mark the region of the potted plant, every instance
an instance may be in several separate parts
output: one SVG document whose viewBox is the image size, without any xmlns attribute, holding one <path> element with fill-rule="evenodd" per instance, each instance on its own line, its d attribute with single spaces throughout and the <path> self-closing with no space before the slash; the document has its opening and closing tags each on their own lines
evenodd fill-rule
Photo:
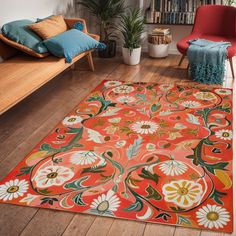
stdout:
<svg viewBox="0 0 236 236">
<path fill-rule="evenodd" d="M 141 13 L 141 9 L 129 9 L 126 14 L 122 15 L 121 20 L 121 26 L 119 29 L 122 34 L 123 38 L 123 44 L 122 51 L 124 63 L 130 65 L 136 65 L 140 63 L 141 51 L 141 37 L 144 30 L 144 18 Z"/>
<path fill-rule="evenodd" d="M 115 36 L 115 31 L 117 27 L 118 21 L 121 16 L 124 12 L 125 8 L 124 0 L 80 0 L 78 3 L 84 6 L 89 10 L 92 15 L 96 16 L 99 22 L 100 28 L 100 32 L 101 42 L 105 43 L 107 47 L 106 48 L 106 49 L 99 50 L 99 56 L 102 57 L 107 58 L 114 57 L 116 53 L 116 42 L 114 39 L 116 35 Z"/>
</svg>

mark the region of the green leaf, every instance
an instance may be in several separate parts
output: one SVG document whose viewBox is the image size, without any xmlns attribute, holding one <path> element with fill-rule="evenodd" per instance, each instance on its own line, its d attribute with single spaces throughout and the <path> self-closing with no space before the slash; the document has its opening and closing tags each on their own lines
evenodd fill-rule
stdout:
<svg viewBox="0 0 236 236">
<path fill-rule="evenodd" d="M 67 131 L 68 134 L 72 134 L 79 133 L 80 132 L 80 128 L 69 128 L 69 131 Z"/>
<path fill-rule="evenodd" d="M 160 213 L 162 214 L 158 214 L 155 218 L 157 219 L 160 218 L 164 220 L 164 221 L 168 221 L 168 218 L 172 218 L 170 217 L 172 216 L 166 213 Z"/>
<path fill-rule="evenodd" d="M 58 199 L 56 198 L 52 198 L 46 197 L 41 199 L 42 201 L 40 204 L 42 205 L 48 203 L 49 205 L 53 205 L 54 202 L 58 202 Z"/>
<path fill-rule="evenodd" d="M 215 170 L 219 169 L 220 170 L 226 170 L 225 167 L 230 163 L 226 162 L 218 162 L 220 163 L 212 164 L 204 164 L 207 170 L 213 174 L 215 175 Z"/>
<path fill-rule="evenodd" d="M 104 154 L 104 152 L 102 155 L 104 159 L 108 161 L 115 167 L 119 170 L 122 175 L 124 173 L 124 169 L 122 165 L 121 165 L 117 162 L 111 159 L 107 158 Z"/>
<path fill-rule="evenodd" d="M 109 156 L 112 158 L 113 157 L 113 153 L 110 151 L 108 151 L 107 154 Z"/>
<path fill-rule="evenodd" d="M 177 84 L 177 88 L 179 92 L 185 91 L 184 90 L 184 88 L 178 85 Z"/>
<path fill-rule="evenodd" d="M 72 199 L 74 202 L 75 203 L 80 206 L 86 206 L 86 205 L 83 200 L 82 198 L 82 194 L 84 193 L 79 193 L 75 195 Z"/>
<path fill-rule="evenodd" d="M 206 140 L 204 139 L 200 141 L 196 148 L 193 149 L 194 153 L 193 155 L 186 156 L 186 158 L 193 159 L 193 165 L 194 163 L 197 167 L 202 161 L 201 157 L 202 149 L 203 142 Z"/>
<path fill-rule="evenodd" d="M 106 164 L 102 166 L 92 167 L 84 168 L 82 172 L 81 173 L 81 174 L 88 173 L 101 173 L 105 172 L 105 170 L 101 170 L 106 166 Z"/>
<path fill-rule="evenodd" d="M 51 152 L 52 150 L 51 146 L 49 144 L 45 143 L 41 145 L 40 150 L 41 151 L 46 151 Z"/>
<path fill-rule="evenodd" d="M 116 192 L 118 191 L 118 185 L 114 185 L 112 189 L 115 193 Z"/>
<path fill-rule="evenodd" d="M 144 167 L 141 172 L 143 173 L 139 174 L 139 176 L 145 179 L 148 179 L 154 181 L 157 185 L 158 183 L 158 179 L 159 181 L 160 176 L 159 176 L 155 173 L 153 174 L 147 170 L 146 171 Z"/>
<path fill-rule="evenodd" d="M 223 201 L 222 203 L 221 198 L 227 195 L 227 193 L 221 192 L 215 189 L 214 190 L 210 197 L 212 199 L 217 203 L 221 205 L 223 205 Z"/>
<path fill-rule="evenodd" d="M 179 215 L 178 214 L 178 219 L 177 224 L 180 225 L 184 224 L 191 225 L 191 221 L 187 218 L 183 216 Z"/>
<path fill-rule="evenodd" d="M 149 90 L 152 90 L 154 87 L 158 85 L 159 84 L 154 83 L 156 84 L 151 84 L 145 87 Z"/>
<path fill-rule="evenodd" d="M 31 167 L 25 166 L 27 167 L 23 167 L 20 169 L 20 173 L 15 176 L 17 176 L 28 175 L 31 171 L 33 167 L 32 165 Z"/>
<path fill-rule="evenodd" d="M 136 202 L 132 204 L 128 207 L 123 209 L 125 211 L 129 212 L 134 211 L 138 212 L 142 210 L 143 208 L 143 203 L 137 196 L 136 198 Z"/>
<path fill-rule="evenodd" d="M 134 156 L 136 156 L 138 154 L 139 150 L 141 147 L 143 140 L 140 136 L 138 139 L 134 140 L 134 143 L 129 146 L 126 153 L 127 153 L 127 156 L 130 161 Z"/>
<path fill-rule="evenodd" d="M 68 189 L 82 190 L 88 187 L 83 186 L 82 183 L 89 178 L 87 177 L 89 176 L 85 176 L 81 178 L 70 183 L 65 184 L 64 186 L 67 190 Z"/>
<path fill-rule="evenodd" d="M 148 195 L 147 197 L 148 199 L 152 199 L 157 200 L 157 201 L 162 199 L 162 197 L 160 193 L 150 185 L 149 184 L 148 188 L 146 188 L 147 193 L 148 191 Z"/>
<path fill-rule="evenodd" d="M 155 103 L 157 104 L 153 104 L 151 107 L 151 110 L 152 112 L 156 112 L 161 108 L 161 104 L 159 103 Z"/>
</svg>

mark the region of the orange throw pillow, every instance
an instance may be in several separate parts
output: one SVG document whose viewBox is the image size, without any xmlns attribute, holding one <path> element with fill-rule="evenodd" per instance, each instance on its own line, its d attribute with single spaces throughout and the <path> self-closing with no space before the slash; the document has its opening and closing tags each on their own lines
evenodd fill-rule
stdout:
<svg viewBox="0 0 236 236">
<path fill-rule="evenodd" d="M 53 37 L 57 35 L 66 31 L 67 31 L 67 25 L 62 15 L 57 15 L 59 16 L 52 16 L 42 21 L 28 26 L 31 30 L 32 30 L 43 39 L 45 40 Z"/>
<path fill-rule="evenodd" d="M 38 58 L 43 58 L 49 55 L 49 53 L 41 53 L 43 54 L 38 53 L 31 49 L 10 39 L 7 38 L 1 34 L 0 35 L 0 40 L 1 40 L 8 45 L 17 49 L 25 53 Z"/>
</svg>

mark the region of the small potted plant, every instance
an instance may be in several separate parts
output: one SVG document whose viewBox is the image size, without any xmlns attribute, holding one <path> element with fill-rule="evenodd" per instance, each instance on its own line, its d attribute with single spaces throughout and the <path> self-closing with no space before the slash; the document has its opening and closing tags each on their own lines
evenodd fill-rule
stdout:
<svg viewBox="0 0 236 236">
<path fill-rule="evenodd" d="M 102 42 L 107 45 L 106 49 L 99 50 L 99 53 L 98 51 L 100 57 L 107 58 L 114 57 L 116 53 L 116 42 L 114 39 L 116 36 L 115 31 L 119 22 L 119 20 L 121 16 L 124 12 L 125 8 L 124 0 L 80 0 L 78 3 L 82 5 L 88 9 L 92 15 L 93 15 L 97 17 L 100 28 L 100 32 L 101 42 Z"/>
<path fill-rule="evenodd" d="M 141 9 L 134 9 L 130 8 L 121 18 L 121 26 L 119 29 L 122 34 L 123 38 L 123 44 L 122 51 L 124 63 L 130 65 L 136 65 L 140 63 L 141 53 L 141 38 L 142 34 L 144 31 L 144 18 L 141 13 Z"/>
</svg>

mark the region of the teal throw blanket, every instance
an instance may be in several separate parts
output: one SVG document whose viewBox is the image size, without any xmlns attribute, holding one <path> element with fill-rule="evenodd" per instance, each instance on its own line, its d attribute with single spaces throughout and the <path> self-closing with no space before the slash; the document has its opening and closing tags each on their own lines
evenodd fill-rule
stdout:
<svg viewBox="0 0 236 236">
<path fill-rule="evenodd" d="M 202 39 L 197 39 L 189 41 L 190 46 L 187 53 L 190 65 L 189 69 L 190 71 L 190 75 L 194 81 L 202 83 L 211 84 L 222 84 L 224 80 L 225 70 L 225 62 L 227 55 L 227 48 L 232 44 L 228 42 L 214 42 Z"/>
</svg>

